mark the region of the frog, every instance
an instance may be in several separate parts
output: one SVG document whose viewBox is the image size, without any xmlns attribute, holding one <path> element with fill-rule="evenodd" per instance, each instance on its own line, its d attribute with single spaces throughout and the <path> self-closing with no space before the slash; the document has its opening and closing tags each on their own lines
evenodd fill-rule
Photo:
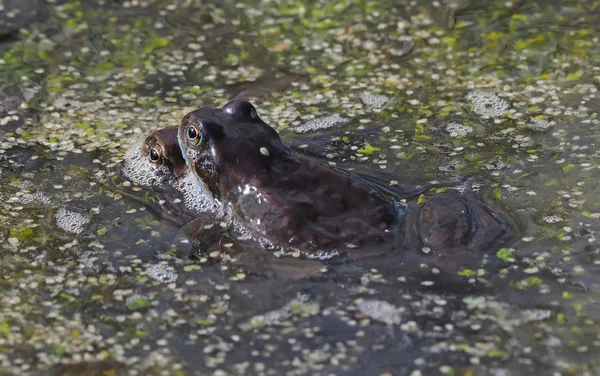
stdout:
<svg viewBox="0 0 600 376">
<path fill-rule="evenodd" d="M 338 256 L 356 259 L 372 254 L 361 249 L 390 249 L 415 250 L 430 249 L 437 260 L 449 259 L 451 264 L 458 263 L 510 241 L 511 228 L 503 216 L 481 202 L 475 193 L 455 190 L 440 194 L 428 195 L 424 202 L 420 196 L 399 200 L 386 194 L 361 177 L 343 169 L 333 167 L 295 151 L 284 143 L 276 130 L 260 118 L 255 107 L 250 102 L 235 99 L 228 102 L 221 108 L 204 107 L 184 115 L 178 130 L 178 143 L 188 168 L 196 179 L 198 194 L 209 195 L 220 205 L 229 207 L 238 222 L 271 248 L 291 250 L 311 258 L 329 259 Z"/>
<path fill-rule="evenodd" d="M 337 254 L 343 249 L 359 247 L 365 243 L 382 242 L 391 235 L 391 228 L 398 222 L 393 202 L 352 174 L 338 172 L 308 157 L 296 152 L 283 143 L 278 133 L 258 116 L 256 109 L 249 101 L 232 100 L 221 109 L 202 108 L 184 116 L 178 132 L 179 145 L 188 167 L 197 178 L 199 192 L 212 196 L 215 201 L 230 206 L 238 219 L 251 232 L 275 246 L 284 245 L 288 249 L 319 257 Z"/>
<path fill-rule="evenodd" d="M 235 268 L 240 268 L 247 272 L 283 279 L 295 279 L 313 276 L 318 276 L 322 274 L 323 265 L 311 260 L 299 260 L 292 258 L 266 258 L 262 251 L 247 242 L 241 242 L 232 235 L 238 235 L 231 227 L 218 222 L 226 216 L 211 204 L 209 196 L 202 196 L 195 200 L 185 200 L 191 191 L 188 179 L 190 172 L 181 153 L 177 138 L 178 127 L 169 127 L 153 131 L 140 143 L 133 147 L 132 154 L 156 167 L 150 170 L 155 177 L 149 180 L 148 186 L 164 205 L 162 215 L 181 229 L 172 241 L 178 245 L 177 256 L 195 261 L 202 260 L 202 265 L 213 265 L 221 262 L 225 259 L 229 260 Z M 204 203 L 198 206 L 198 202 Z"/>
</svg>

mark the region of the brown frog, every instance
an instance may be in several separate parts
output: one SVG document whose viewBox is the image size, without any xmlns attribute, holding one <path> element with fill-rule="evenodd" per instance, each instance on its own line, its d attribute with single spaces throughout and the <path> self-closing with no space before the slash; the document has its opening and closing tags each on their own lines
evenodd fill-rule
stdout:
<svg viewBox="0 0 600 376">
<path fill-rule="evenodd" d="M 460 263 L 470 255 L 495 250 L 497 246 L 510 240 L 510 229 L 503 217 L 483 204 L 474 193 L 454 191 L 442 194 L 428 196 L 426 200 L 408 199 L 405 204 L 393 200 L 360 177 L 344 171 L 331 168 L 293 150 L 284 144 L 276 131 L 260 119 L 254 106 L 247 101 L 233 100 L 220 109 L 204 108 L 191 112 L 184 117 L 178 131 L 179 145 L 188 167 L 197 179 L 198 194 L 209 195 L 222 205 L 230 207 L 237 220 L 258 238 L 266 239 L 276 248 L 298 250 L 310 257 L 329 257 L 344 253 L 358 259 L 363 255 L 363 248 L 383 248 L 385 244 L 406 249 L 431 249 L 436 257 Z"/>
</svg>

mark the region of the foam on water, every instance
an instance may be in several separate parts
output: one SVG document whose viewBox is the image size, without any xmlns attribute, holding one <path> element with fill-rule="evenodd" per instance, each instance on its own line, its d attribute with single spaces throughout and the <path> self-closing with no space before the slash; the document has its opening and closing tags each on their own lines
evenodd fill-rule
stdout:
<svg viewBox="0 0 600 376">
<path fill-rule="evenodd" d="M 396 324 L 400 324 L 403 310 L 403 308 L 399 308 L 385 301 L 379 300 L 366 300 L 358 303 L 358 308 L 360 312 L 374 320 L 380 321 L 389 325 Z"/>
<path fill-rule="evenodd" d="M 484 165 L 488 170 L 493 171 L 501 171 L 509 168 L 510 167 L 505 161 L 504 162 L 500 156 L 496 156 L 491 159 Z"/>
<path fill-rule="evenodd" d="M 509 102 L 492 93 L 484 92 L 471 92 L 465 97 L 472 102 L 472 111 L 479 115 L 486 117 L 498 117 L 504 114 L 510 107 Z"/>
<path fill-rule="evenodd" d="M 338 114 L 317 118 L 310 120 L 304 124 L 297 127 L 293 130 L 297 133 L 304 133 L 319 130 L 325 129 L 333 127 L 337 125 L 342 125 L 348 123 L 349 120 L 342 117 Z"/>
<path fill-rule="evenodd" d="M 463 164 L 465 164 L 463 160 L 456 159 L 452 159 L 447 162 L 443 165 L 440 165 L 438 168 L 439 171 L 446 172 L 453 172 L 459 169 L 465 165 Z"/>
<path fill-rule="evenodd" d="M 20 198 L 22 204 L 26 205 L 31 204 L 36 202 L 41 205 L 47 206 L 51 204 L 51 197 L 46 194 L 42 192 L 37 192 L 33 193 L 27 193 L 23 194 Z"/>
<path fill-rule="evenodd" d="M 19 188 L 35 188 L 36 186 L 32 181 L 28 180 L 18 180 L 16 181 L 12 181 L 8 184 L 11 186 Z"/>
<path fill-rule="evenodd" d="M 176 281 L 178 277 L 178 273 L 174 271 L 171 267 L 163 263 L 150 266 L 146 271 L 146 275 L 153 279 L 163 283 L 168 284 Z"/>
<path fill-rule="evenodd" d="M 360 99 L 364 104 L 373 108 L 380 108 L 384 106 L 388 101 L 389 97 L 382 95 L 374 95 L 369 92 L 364 92 L 360 94 Z"/>
<path fill-rule="evenodd" d="M 58 227 L 65 231 L 77 234 L 81 233 L 84 229 L 85 225 L 90 222 L 90 218 L 79 213 L 69 210 L 62 206 L 55 215 L 55 217 Z"/>
<path fill-rule="evenodd" d="M 308 295 L 299 293 L 296 298 L 292 300 L 279 309 L 269 311 L 262 314 L 254 316 L 246 322 L 240 324 L 240 328 L 245 331 L 260 327 L 281 325 L 287 320 L 296 314 L 317 314 L 321 308 L 317 302 L 311 301 Z"/>
<path fill-rule="evenodd" d="M 473 132 L 473 128 L 467 125 L 455 122 L 451 122 L 446 125 L 445 129 L 452 137 L 456 137 L 460 136 L 463 137 Z"/>
<path fill-rule="evenodd" d="M 177 181 L 172 181 L 173 187 L 180 191 L 183 195 L 183 201 L 185 206 L 189 209 L 199 212 L 215 212 L 218 208 L 218 203 L 209 195 L 208 195 L 204 189 L 199 189 L 199 182 L 192 172 L 187 172 L 184 176 Z"/>
<path fill-rule="evenodd" d="M 530 123 L 526 124 L 526 127 L 532 130 L 539 131 L 544 131 L 550 128 L 555 125 L 555 121 L 541 120 L 537 120 L 537 121 Z"/>
<path fill-rule="evenodd" d="M 560 217 L 555 215 L 550 215 L 552 216 L 547 216 L 543 218 L 544 222 L 551 224 L 562 222 L 564 220 Z"/>
<path fill-rule="evenodd" d="M 303 252 L 303 253 L 306 257 L 311 259 L 326 260 L 333 258 L 340 255 L 340 252 L 336 249 L 332 249 L 334 250 L 322 250 L 314 252 Z"/>
</svg>

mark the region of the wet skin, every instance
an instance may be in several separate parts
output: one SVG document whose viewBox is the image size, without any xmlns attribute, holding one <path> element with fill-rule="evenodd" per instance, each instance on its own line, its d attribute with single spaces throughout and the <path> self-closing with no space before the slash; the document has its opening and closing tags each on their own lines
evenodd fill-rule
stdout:
<svg viewBox="0 0 600 376">
<path fill-rule="evenodd" d="M 510 238 L 509 229 L 502 217 L 481 203 L 475 194 L 450 193 L 430 196 L 423 204 L 411 199 L 403 208 L 357 176 L 330 168 L 306 156 L 295 152 L 284 144 L 275 130 L 259 118 L 254 107 L 248 102 L 233 100 L 220 109 L 203 108 L 187 114 L 183 119 L 178 132 L 179 145 L 189 168 L 197 177 L 199 189 L 224 205 L 231 205 L 237 217 L 250 230 L 280 247 L 298 249 L 308 254 L 336 251 L 360 258 L 360 247 L 392 241 L 410 249 L 431 248 L 434 255 L 460 262 L 470 254 L 489 250 Z"/>
<path fill-rule="evenodd" d="M 338 173 L 303 155 L 296 153 L 282 142 L 276 131 L 261 120 L 250 103 L 242 101 L 232 101 L 221 109 L 204 108 L 186 115 L 180 126 L 178 135 L 181 148 L 191 170 L 198 177 L 199 187 L 224 204 L 231 204 L 236 215 L 247 228 L 277 245 L 312 253 L 358 247 L 366 243 L 381 242 L 389 236 L 391 227 L 398 222 L 393 203 L 357 178 L 347 174 Z"/>
</svg>

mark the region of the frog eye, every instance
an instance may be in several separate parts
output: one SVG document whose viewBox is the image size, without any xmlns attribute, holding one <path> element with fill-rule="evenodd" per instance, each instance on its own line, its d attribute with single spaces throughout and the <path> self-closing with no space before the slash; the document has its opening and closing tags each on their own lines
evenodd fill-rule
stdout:
<svg viewBox="0 0 600 376">
<path fill-rule="evenodd" d="M 150 158 L 152 162 L 157 163 L 161 161 L 161 155 L 157 150 L 156 148 L 152 148 L 150 152 Z"/>
<path fill-rule="evenodd" d="M 191 124 L 188 128 L 188 138 L 191 144 L 196 145 L 198 145 L 202 140 L 202 136 L 200 131 L 197 125 L 195 124 Z"/>
</svg>

